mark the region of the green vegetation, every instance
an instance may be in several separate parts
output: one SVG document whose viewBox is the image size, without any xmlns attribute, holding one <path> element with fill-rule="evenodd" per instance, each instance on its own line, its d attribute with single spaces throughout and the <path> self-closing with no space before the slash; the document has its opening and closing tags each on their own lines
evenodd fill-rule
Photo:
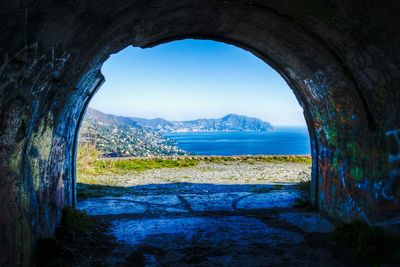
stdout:
<svg viewBox="0 0 400 267">
<path fill-rule="evenodd" d="M 314 211 L 316 210 L 315 207 L 313 207 L 309 199 L 307 198 L 297 198 L 293 205 L 294 208 L 299 209 L 306 211 Z"/>
<path fill-rule="evenodd" d="M 86 144 L 82 144 L 84 145 L 79 145 L 78 149 L 77 160 L 76 158 L 77 165 L 77 169 L 78 177 L 85 176 L 89 176 L 94 174 L 95 172 L 94 167 L 95 163 L 99 158 L 100 153 L 96 148 L 94 145 Z"/>
<path fill-rule="evenodd" d="M 133 194 L 132 190 L 126 187 L 111 186 L 103 185 L 87 184 L 81 183 L 77 183 L 77 198 L 79 199 L 94 198 L 107 197 L 105 196 L 115 197 L 119 197 L 128 194 Z"/>
<path fill-rule="evenodd" d="M 151 158 L 147 159 L 116 159 L 118 160 L 107 159 L 97 160 L 94 165 L 95 169 L 100 172 L 104 173 L 123 173 L 131 171 L 143 171 L 152 169 L 169 168 L 174 168 L 191 167 L 197 165 L 198 161 L 193 159 L 183 158 L 161 159 L 163 158 Z"/>
<path fill-rule="evenodd" d="M 234 156 L 230 157 L 216 156 L 193 156 L 171 157 L 141 158 L 99 158 L 100 153 L 94 145 L 86 144 L 79 146 L 77 158 L 77 163 L 78 181 L 88 184 L 93 184 L 96 180 L 96 176 L 105 175 L 117 175 L 135 172 L 141 172 L 152 169 L 171 168 L 179 168 L 192 167 L 197 165 L 201 162 L 208 163 L 227 164 L 244 163 L 248 164 L 265 163 L 294 163 L 311 164 L 311 156 Z"/>
<path fill-rule="evenodd" d="M 251 190 L 251 192 L 259 194 L 262 193 L 268 193 L 274 190 L 282 190 L 284 187 L 284 185 L 278 184 L 274 184 L 269 186 L 255 187 L 255 188 Z"/>
<path fill-rule="evenodd" d="M 103 159 L 99 158 L 99 152 L 93 145 L 83 145 L 79 147 L 77 159 L 78 178 L 81 182 L 83 180 L 87 183 L 91 183 L 91 178 L 99 175 L 120 174 L 128 173 L 133 171 L 139 172 L 152 169 L 169 168 L 174 168 L 191 167 L 198 164 L 199 160 L 184 157 L 170 158 L 133 158 Z"/>
<path fill-rule="evenodd" d="M 68 207 L 63 210 L 61 225 L 57 228 L 55 237 L 40 238 L 36 244 L 35 255 L 36 266 L 44 267 L 67 266 L 108 266 L 106 263 L 107 255 L 110 255 L 115 248 L 117 243 L 114 237 L 109 232 L 110 223 L 103 220 L 97 219 L 90 217 L 84 212 Z"/>
<path fill-rule="evenodd" d="M 303 192 L 302 197 L 297 199 L 293 205 L 294 208 L 299 209 L 306 211 L 313 211 L 316 209 L 315 208 L 311 203 L 310 199 L 311 193 L 311 181 L 309 180 L 305 181 L 300 181 L 299 183 L 295 184 L 295 187 L 299 190 Z"/>
<path fill-rule="evenodd" d="M 77 234 L 87 233 L 92 226 L 93 222 L 88 215 L 84 212 L 68 207 L 63 210 L 62 222 L 61 223 L 62 229 L 66 234 L 71 235 L 79 235 Z"/>
<path fill-rule="evenodd" d="M 359 221 L 354 221 L 354 222 L 338 226 L 332 233 L 333 240 L 340 242 L 347 243 L 355 249 L 355 253 L 357 257 L 366 262 L 376 263 L 380 263 L 384 262 L 389 263 L 400 263 L 400 238 L 390 234 L 378 227 L 371 226 Z"/>
<path fill-rule="evenodd" d="M 252 164 L 260 162 L 265 163 L 298 163 L 311 164 L 312 162 L 311 156 L 305 156 L 283 155 L 276 155 L 272 156 L 228 156 L 230 157 L 222 156 L 199 157 L 192 157 L 192 159 L 196 159 L 201 161 L 213 163 L 221 163 L 240 162 L 245 163 Z"/>
<path fill-rule="evenodd" d="M 298 183 L 295 185 L 297 189 L 301 190 L 302 191 L 307 193 L 311 193 L 311 180 L 307 180 L 309 181 L 302 181 Z"/>
</svg>

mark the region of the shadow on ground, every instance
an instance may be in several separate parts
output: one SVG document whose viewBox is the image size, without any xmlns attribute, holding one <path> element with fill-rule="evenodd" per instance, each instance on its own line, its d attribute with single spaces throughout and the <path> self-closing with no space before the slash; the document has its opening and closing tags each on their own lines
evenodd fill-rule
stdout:
<svg viewBox="0 0 400 267">
<path fill-rule="evenodd" d="M 316 212 L 298 208 L 299 199 L 304 202 L 309 197 L 305 185 L 285 184 L 213 184 L 173 183 L 171 184 L 154 184 L 125 187 L 78 184 L 78 193 L 79 199 L 77 208 L 86 212 L 91 216 L 109 225 L 107 233 L 113 236 L 118 244 L 109 255 L 103 257 L 105 266 L 322 266 L 341 266 L 354 265 L 353 259 L 348 250 L 343 250 L 330 240 L 328 233 L 333 230 L 334 224 Z"/>
<path fill-rule="evenodd" d="M 297 189 L 305 193 L 308 191 L 309 182 L 305 182 L 297 184 L 285 184 L 281 183 L 269 184 L 223 184 L 201 183 L 188 183 L 185 182 L 181 183 L 171 183 L 155 184 L 141 185 L 126 187 L 121 186 L 101 185 L 93 184 L 77 183 L 77 196 L 79 200 L 90 198 L 108 197 L 109 196 L 118 197 L 124 195 L 144 195 L 183 194 L 204 194 L 230 192 L 245 192 L 262 193 L 285 188 L 288 189 Z"/>
</svg>

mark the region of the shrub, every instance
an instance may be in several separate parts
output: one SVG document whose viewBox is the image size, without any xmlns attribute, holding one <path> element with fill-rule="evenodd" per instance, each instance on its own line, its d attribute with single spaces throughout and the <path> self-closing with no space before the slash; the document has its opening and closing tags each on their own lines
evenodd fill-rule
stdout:
<svg viewBox="0 0 400 267">
<path fill-rule="evenodd" d="M 332 237 L 335 241 L 347 243 L 354 248 L 357 257 L 365 261 L 374 263 L 389 262 L 395 262 L 399 263 L 400 247 L 400 238 L 390 234 L 383 230 L 382 228 L 371 226 L 360 221 L 353 221 L 355 222 L 339 225 L 332 233 Z"/>
<path fill-rule="evenodd" d="M 77 166 L 78 176 L 83 175 L 93 174 L 95 171 L 94 167 L 96 162 L 99 158 L 100 153 L 96 148 L 94 144 L 80 144 L 78 147 L 77 160 L 76 158 Z"/>
<path fill-rule="evenodd" d="M 310 199 L 306 198 L 297 198 L 293 205 L 294 208 L 306 211 L 315 211 L 316 209 L 311 203 Z"/>
<path fill-rule="evenodd" d="M 92 221 L 90 217 L 86 213 L 79 210 L 68 207 L 63 209 L 62 220 L 61 226 L 63 231 L 67 234 L 71 235 L 75 235 L 88 232 L 90 228 L 92 225 Z"/>
<path fill-rule="evenodd" d="M 307 193 L 311 193 L 311 180 L 306 180 L 308 181 L 300 181 L 300 182 L 296 184 L 296 188 L 302 191 Z"/>
</svg>

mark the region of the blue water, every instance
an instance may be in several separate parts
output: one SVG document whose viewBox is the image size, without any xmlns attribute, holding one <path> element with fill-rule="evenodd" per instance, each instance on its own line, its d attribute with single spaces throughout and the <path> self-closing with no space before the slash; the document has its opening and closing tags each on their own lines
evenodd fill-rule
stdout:
<svg viewBox="0 0 400 267">
<path fill-rule="evenodd" d="M 164 137 L 175 140 L 180 148 L 197 155 L 221 155 L 225 156 L 232 155 L 257 155 L 270 154 L 275 155 L 280 154 L 284 155 L 301 154 L 310 154 L 310 143 L 307 129 L 298 127 L 282 127 L 266 132 L 208 132 L 178 133 L 168 134 Z"/>
</svg>

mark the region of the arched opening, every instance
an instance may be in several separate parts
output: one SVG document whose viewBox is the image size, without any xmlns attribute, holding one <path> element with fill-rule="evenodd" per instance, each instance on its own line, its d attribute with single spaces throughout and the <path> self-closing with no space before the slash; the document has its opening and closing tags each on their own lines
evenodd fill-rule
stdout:
<svg viewBox="0 0 400 267">
<path fill-rule="evenodd" d="M 398 36 L 392 32 L 400 27 L 397 1 L 390 1 L 385 4 L 357 1 L 347 4 L 308 2 L 304 4 L 274 1 L 268 3 L 232 1 L 157 1 L 150 3 L 138 0 L 110 4 L 106 1 L 74 3 L 24 3 L 18 6 L 5 2 L 3 7 L 0 74 L 1 82 L 1 169 L 4 174 L 0 194 L 3 204 L 1 208 L 2 259 L 3 265 L 29 265 L 32 246 L 38 238 L 53 235 L 60 219 L 62 207 L 73 205 L 75 195 L 72 169 L 74 143 L 80 116 L 87 102 L 102 82 L 101 65 L 109 55 L 129 45 L 147 47 L 173 40 L 189 38 L 211 39 L 231 43 L 250 51 L 275 68 L 289 84 L 304 110 L 311 137 L 313 164 L 313 197 L 320 210 L 335 218 L 345 221 L 359 218 L 371 224 L 396 226 L 399 220 L 398 162 L 399 94 L 397 89 L 399 77 Z"/>
<path fill-rule="evenodd" d="M 243 242 L 240 246 L 252 247 L 254 241 L 266 246 L 272 245 L 264 242 L 272 238 L 279 244 L 279 239 L 285 240 L 285 246 L 299 243 L 302 238 L 299 234 L 279 228 L 271 228 L 263 229 L 262 224 L 266 222 L 257 219 L 257 211 L 267 215 L 269 211 L 283 210 L 282 216 L 286 216 L 293 221 L 301 219 L 284 209 L 289 208 L 299 196 L 291 187 L 288 191 L 280 183 L 273 185 L 257 184 L 247 185 L 242 177 L 234 177 L 239 181 L 218 192 L 218 186 L 210 185 L 214 183 L 213 177 L 208 177 L 208 182 L 199 182 L 198 190 L 192 179 L 180 184 L 183 180 L 172 177 L 172 182 L 168 182 L 167 186 L 159 186 L 163 182 L 162 177 L 150 178 L 133 173 L 128 173 L 136 178 L 147 180 L 149 183 L 125 184 L 130 186 L 128 190 L 120 189 L 124 187 L 112 181 L 100 182 L 100 187 L 92 187 L 97 193 L 84 192 L 89 195 L 89 199 L 81 199 L 78 207 L 91 215 L 111 218 L 111 230 L 117 239 L 125 244 L 130 244 L 133 257 L 131 261 L 135 263 L 143 257 L 151 257 L 144 260 L 145 264 L 155 260 L 161 265 L 197 261 L 203 264 L 223 264 L 218 261 L 214 262 L 218 255 L 223 256 L 232 253 L 232 257 L 238 257 L 238 244 L 232 239 L 247 240 L 251 243 Z M 240 253 L 249 265 L 251 261 L 266 261 L 267 253 L 261 257 L 250 257 L 250 253 L 263 254 L 264 249 L 252 248 L 248 251 Z M 200 241 L 192 237 L 200 234 L 214 237 Z M 95 110 L 88 110 L 92 117 L 110 115 L 99 113 Z M 135 123 L 140 123 L 140 120 L 130 119 L 128 113 L 122 120 L 131 120 Z M 192 257 L 190 250 L 196 250 L 201 256 Z M 325 221 L 323 226 L 330 230 L 331 225 Z M 181 241 L 182 236 L 190 236 L 188 241 Z M 267 166 L 255 166 L 267 172 Z M 168 250 L 168 244 L 173 244 L 175 249 Z M 206 255 L 208 250 L 213 250 L 213 256 Z M 112 152 L 117 158 L 125 155 Z M 141 76 L 141 72 L 137 71 L 131 75 Z M 185 252 L 178 255 L 174 255 L 183 248 Z M 114 97 L 106 101 L 119 102 Z M 273 231 L 283 231 L 282 237 Z M 252 220 L 247 220 L 246 215 L 253 216 Z M 229 85 L 229 81 L 224 80 L 225 86 Z M 226 212 L 225 216 L 214 216 Z M 84 188 L 77 188 L 78 196 L 80 191 Z M 219 98 L 219 106 L 224 105 Z M 158 191 L 165 193 L 152 195 Z M 162 113 L 154 117 L 163 117 Z M 268 231 L 274 232 L 270 237 Z M 228 189 L 232 185 L 235 190 Z M 199 191 L 213 192 L 209 194 Z M 102 189 L 108 193 L 102 194 Z M 158 218 L 157 213 L 163 214 Z M 115 215 L 120 218 L 114 220 Z M 109 77 L 105 76 L 106 83 Z M 174 232 L 170 229 L 179 229 Z M 165 101 L 169 99 L 164 95 Z M 235 260 L 232 264 L 239 263 Z M 179 190 L 179 194 L 173 193 Z M 213 233 L 210 229 L 216 229 Z M 171 172 L 165 175 L 170 176 Z M 227 170 L 231 172 L 236 170 Z M 123 106 L 122 102 L 119 107 Z"/>
<path fill-rule="evenodd" d="M 283 80 L 263 62 L 252 55 L 233 46 L 223 45 L 217 42 L 193 40 L 193 41 L 173 43 L 166 47 L 168 52 L 143 50 L 141 59 L 139 49 L 126 49 L 122 54 L 114 57 L 114 61 L 138 61 L 131 63 L 125 63 L 123 67 L 117 70 L 107 66 L 109 85 L 105 87 L 106 93 L 100 94 L 92 106 L 97 110 L 90 109 L 84 128 L 86 143 L 96 143 L 93 136 L 101 141 L 96 147 L 107 157 L 178 155 L 185 153 L 207 156 L 280 155 L 303 155 L 310 154 L 308 135 L 302 112 L 294 96 Z M 150 145 L 129 149 L 127 144 L 118 143 L 119 147 L 111 147 L 110 140 L 113 136 L 108 134 L 100 135 L 93 127 L 99 128 L 97 121 L 116 127 L 111 120 L 124 120 L 130 122 L 125 126 L 130 127 L 138 125 L 151 130 L 148 134 L 161 133 L 160 142 L 167 138 L 186 138 L 176 132 L 186 131 L 190 132 L 215 131 L 221 136 L 222 131 L 234 132 L 241 131 L 260 132 L 257 138 L 256 133 L 236 137 L 229 135 L 217 137 L 215 144 L 198 143 L 197 147 L 184 151 L 187 147 L 172 147 L 181 150 L 180 154 L 167 149 L 157 152 L 157 147 Z M 246 123 L 258 118 L 248 130 L 238 125 L 231 129 L 202 129 L 197 127 L 204 122 L 193 125 L 193 120 L 205 118 L 222 118 L 233 113 L 237 113 L 232 120 L 245 119 Z M 209 47 L 205 54 L 181 53 L 178 49 L 199 48 L 202 44 L 205 48 Z M 145 121 L 141 118 L 141 114 L 152 114 L 147 119 L 162 118 L 160 123 L 151 120 Z M 157 54 L 161 57 L 168 55 L 167 59 L 158 61 L 153 59 Z M 219 147 L 223 141 L 229 141 L 229 146 Z M 202 145 L 211 146 L 209 152 L 201 148 Z M 267 137 L 266 132 L 273 129 L 273 136 Z M 249 143 L 239 142 L 243 138 L 250 138 Z M 109 132 L 112 130 L 103 127 L 98 131 Z M 189 65 L 198 65 L 199 67 L 188 70 Z M 172 60 L 185 62 L 170 65 Z M 207 61 L 203 57 L 216 57 Z M 281 128 L 282 124 L 293 128 Z M 153 69 L 144 72 L 141 68 Z M 134 78 L 129 79 L 119 72 Z M 143 144 L 149 140 L 140 139 Z M 219 142 L 218 138 L 228 138 Z M 136 146 L 133 140 L 129 145 Z M 180 121 L 173 126 L 175 120 Z M 194 127 L 188 130 L 184 127 Z M 149 151 L 141 150 L 146 147 Z M 233 57 L 240 57 L 236 61 Z M 121 65 L 114 64 L 114 68 Z M 193 58 L 184 58 L 185 55 Z M 219 63 L 227 60 L 225 64 Z M 242 176 L 239 181 L 244 181 Z M 185 126 L 179 126 L 182 122 Z M 176 68 L 171 71 L 167 69 Z M 118 129 L 116 135 L 120 134 Z"/>
<path fill-rule="evenodd" d="M 85 114 L 80 131 L 77 166 L 77 208 L 108 223 L 110 231 L 119 244 L 113 249 L 127 255 L 126 264 L 149 264 L 153 261 L 160 265 L 198 262 L 204 265 L 224 265 L 219 257 L 241 258 L 231 261 L 234 265 L 242 261 L 252 264 L 269 258 L 262 248 L 253 247 L 255 242 L 276 247 L 299 242 L 304 238 L 294 232 L 271 226 L 263 227 L 264 223 L 261 219 L 277 209 L 283 214 L 294 205 L 300 203 L 310 208 L 309 202 L 310 156 L 309 140 L 302 110 L 292 92 L 277 73 L 253 55 L 236 47 L 218 42 L 199 40 L 183 40 L 145 49 L 127 48 L 109 58 L 100 69 L 106 81 L 93 97 Z M 299 181 L 306 187 L 303 192 L 297 188 Z M 272 236 L 275 240 L 274 244 L 268 243 Z M 262 259 L 254 254 L 265 254 Z M 252 248 L 243 252 L 243 246 Z M 324 221 L 328 228 L 332 225 Z"/>
<path fill-rule="evenodd" d="M 261 219 L 247 219 L 245 215 L 267 214 L 274 210 L 285 211 L 300 200 L 304 206 L 309 199 L 310 159 L 309 138 L 302 111 L 290 89 L 274 70 L 252 55 L 236 47 L 209 41 L 189 40 L 171 43 L 155 48 L 144 50 L 129 48 L 110 58 L 101 69 L 106 81 L 94 97 L 84 118 L 80 134 L 81 154 L 88 155 L 95 145 L 98 153 L 103 153 L 103 157 L 89 164 L 82 156 L 77 183 L 78 208 L 108 221 L 115 236 L 119 240 L 132 245 L 131 252 L 156 257 L 159 265 L 182 263 L 187 252 L 198 247 L 206 246 L 215 251 L 213 256 L 203 249 L 203 257 L 195 256 L 204 264 L 216 264 L 217 246 L 220 254 L 238 256 L 238 251 L 254 242 L 264 242 L 269 239 L 267 231 L 274 231 L 273 238 L 296 243 L 303 238 L 295 233 L 276 228 L 263 228 Z M 172 145 L 156 145 L 166 143 L 164 138 L 188 139 L 186 146 Z M 148 246 L 158 251 L 163 251 L 163 257 L 139 250 L 144 246 Z M 200 234 L 214 237 L 198 240 L 188 237 L 189 241 L 179 240 L 181 236 L 196 236 Z M 247 264 L 260 258 L 242 252 L 240 258 L 247 259 Z M 96 169 L 97 174 L 91 174 L 97 162 L 107 167 L 103 170 Z M 185 163 L 179 168 L 171 169 L 169 162 Z M 305 193 L 298 189 L 298 182 L 303 182 Z M 177 256 L 171 256 L 183 248 L 186 252 Z M 258 248 L 252 248 L 251 253 L 255 254 Z M 121 170 L 110 166 L 124 166 Z M 174 249 L 168 247 L 168 243 L 173 243 Z M 177 229 L 175 233 L 171 233 L 171 228 Z M 154 56 L 163 57 L 155 61 Z M 155 163 L 166 167 L 158 168 Z"/>
<path fill-rule="evenodd" d="M 166 38 L 158 42 L 151 43 L 153 44 L 143 46 L 143 48 L 149 48 L 166 43 L 178 40 L 183 40 L 189 38 L 194 38 L 194 40 L 215 40 L 215 41 L 234 45 L 246 50 L 268 64 L 272 64 L 270 60 L 266 58 L 263 54 L 254 50 L 239 42 L 238 42 L 223 38 L 217 38 L 214 36 L 204 36 L 190 35 L 188 36 L 174 37 Z M 84 112 L 90 101 L 94 95 L 99 89 L 102 84 L 103 84 L 104 80 L 103 76 L 98 71 L 100 79 L 96 80 L 95 87 L 91 87 L 91 92 L 86 99 L 83 105 L 83 108 L 79 118 L 80 123 L 83 119 Z M 305 117 L 309 131 L 311 129 L 309 124 L 309 120 L 307 116 L 307 108 L 306 110 L 303 101 L 302 103 L 301 97 L 295 88 L 294 93 L 297 99 L 304 110 Z M 316 187 L 317 180 L 313 178 L 312 185 L 312 194 L 313 204 L 317 207 L 317 200 L 316 195 L 317 185 Z M 71 158 L 74 162 L 76 155 L 76 149 L 78 134 L 76 131 L 75 138 L 75 155 Z M 310 131 L 311 144 L 313 150 L 313 144 L 315 144 L 315 136 Z M 74 171 L 75 177 L 73 180 L 76 182 L 76 164 L 77 163 L 73 162 Z M 282 76 L 287 84 L 288 82 L 290 86 L 294 86 L 290 83 L 290 81 L 286 76 Z M 313 165 L 314 170 L 317 166 L 315 163 L 317 159 L 313 157 L 314 160 Z M 75 185 L 73 186 L 74 191 L 76 195 L 76 190 Z M 280 76 L 284 74 L 279 71 Z M 271 65 L 275 68 L 277 66 Z M 312 172 L 315 173 L 315 170 Z M 90 77 L 91 79 L 94 77 Z M 315 155 L 315 153 L 312 154 Z"/>
</svg>

